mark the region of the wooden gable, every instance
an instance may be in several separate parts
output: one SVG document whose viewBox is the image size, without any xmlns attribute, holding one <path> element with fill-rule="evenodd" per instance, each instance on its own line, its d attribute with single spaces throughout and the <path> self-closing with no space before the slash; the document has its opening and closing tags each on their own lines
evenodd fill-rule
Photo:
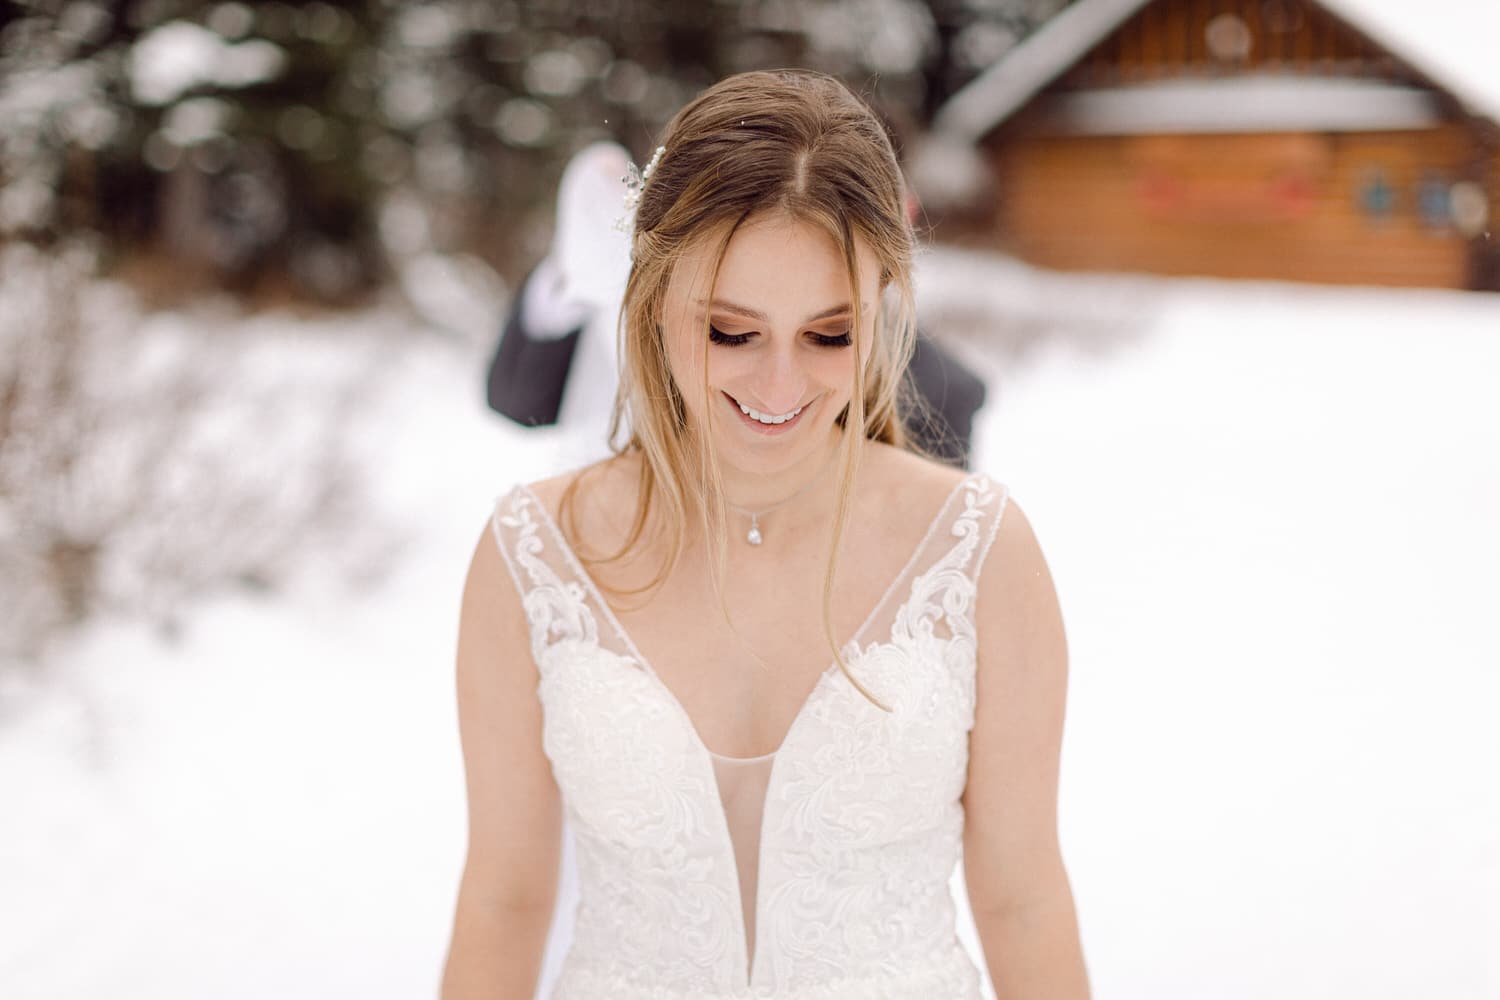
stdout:
<svg viewBox="0 0 1500 1000">
<path fill-rule="evenodd" d="M 1186 76 L 1216 76 L 1245 72 L 1266 72 L 1375 77 L 1417 82 L 1395 57 L 1310 0 L 1156 0 L 1144 6 L 1088 52 L 1054 84 L 1061 88 L 1096 87 Z"/>
</svg>

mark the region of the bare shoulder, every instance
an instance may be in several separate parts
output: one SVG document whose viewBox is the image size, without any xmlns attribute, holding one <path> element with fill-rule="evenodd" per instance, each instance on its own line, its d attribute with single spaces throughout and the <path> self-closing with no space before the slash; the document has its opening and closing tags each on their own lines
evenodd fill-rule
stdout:
<svg viewBox="0 0 1500 1000">
<path fill-rule="evenodd" d="M 992 546 L 994 560 L 998 563 L 1008 563 L 1033 572 L 1045 570 L 1045 562 L 1040 545 L 1030 520 L 1015 496 L 1007 488 L 1004 492 L 1003 506 Z"/>
<path fill-rule="evenodd" d="M 524 635 L 524 622 L 516 585 L 507 566 L 503 544 L 496 527 L 495 513 L 491 512 L 479 532 L 474 545 L 463 588 L 461 638 L 471 638 L 490 645 L 504 644 Z"/>
<path fill-rule="evenodd" d="M 1054 603 L 1052 576 L 1029 519 L 1008 486 L 990 476 L 993 515 L 998 517 L 981 568 L 981 593 L 1013 605 L 1023 596 L 1032 607 Z M 900 530 L 931 516 L 970 474 L 962 469 L 891 446 L 875 443 L 869 452 L 873 493 L 890 512 L 885 522 L 888 530 Z"/>
<path fill-rule="evenodd" d="M 1051 571 L 1030 520 L 1013 495 L 1007 494 L 993 538 L 980 570 L 978 599 L 981 615 L 1009 617 L 1031 629 L 1054 630 L 1061 635 L 1061 622 L 1055 586 Z"/>
<path fill-rule="evenodd" d="M 639 482 L 641 458 L 637 455 L 627 453 L 526 485 L 556 524 L 560 524 L 571 541 L 581 539 L 592 547 L 609 547 L 628 533 L 635 513 Z"/>
<path fill-rule="evenodd" d="M 892 529 L 908 523 L 922 527 L 968 475 L 964 470 L 896 447 L 877 442 L 869 442 L 864 460 L 869 486 L 868 494 L 886 514 Z"/>
</svg>

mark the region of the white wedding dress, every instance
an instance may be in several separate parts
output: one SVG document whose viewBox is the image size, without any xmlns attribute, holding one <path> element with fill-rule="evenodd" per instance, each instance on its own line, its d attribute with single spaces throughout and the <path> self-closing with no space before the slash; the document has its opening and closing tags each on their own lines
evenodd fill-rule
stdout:
<svg viewBox="0 0 1500 1000">
<path fill-rule="evenodd" d="M 981 974 L 958 940 L 949 882 L 961 849 L 969 734 L 975 718 L 975 583 L 1006 504 L 1007 490 L 981 476 L 969 476 L 955 487 L 906 565 L 843 649 L 848 667 L 892 712 L 872 706 L 833 663 L 808 696 L 777 751 L 760 758 L 728 758 L 709 751 L 682 706 L 642 658 L 534 493 L 518 486 L 498 502 L 492 522 L 496 541 L 524 601 L 544 712 L 544 745 L 574 834 L 580 886 L 572 939 L 550 1000 L 880 1000 L 979 1000 Z"/>
</svg>

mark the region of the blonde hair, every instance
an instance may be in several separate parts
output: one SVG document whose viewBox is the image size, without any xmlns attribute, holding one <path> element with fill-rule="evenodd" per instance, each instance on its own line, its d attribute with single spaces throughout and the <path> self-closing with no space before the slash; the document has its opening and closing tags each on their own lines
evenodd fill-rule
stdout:
<svg viewBox="0 0 1500 1000">
<path fill-rule="evenodd" d="M 727 559 L 727 514 L 712 438 L 690 426 L 681 386 L 672 376 L 662 329 L 663 301 L 676 264 L 705 241 L 717 241 L 709 288 L 715 285 L 728 244 L 738 228 L 756 216 L 778 212 L 824 232 L 841 252 L 848 272 L 855 331 L 862 326 L 855 238 L 863 242 L 879 265 L 879 293 L 871 358 L 860 357 L 860 338 L 853 338 L 855 384 L 850 403 L 838 417 L 842 434 L 838 501 L 822 592 L 824 634 L 840 668 L 868 699 L 885 709 L 849 672 L 833 633 L 831 608 L 837 552 L 848 519 L 852 484 L 865 439 L 909 448 L 897 400 L 916 334 L 911 275 L 914 239 L 905 211 L 905 193 L 899 166 L 885 129 L 869 107 L 833 77 L 804 69 L 733 75 L 702 93 L 673 117 L 660 141 L 664 151 L 639 195 L 632 236 L 632 265 L 620 314 L 622 376 L 609 437 L 616 453 L 640 456 L 636 510 L 630 530 L 618 551 L 586 562 L 618 561 L 640 545 L 651 522 L 663 530 L 667 551 L 656 577 L 630 593 L 653 592 L 670 574 L 683 550 L 687 513 L 696 510 L 717 552 L 715 584 L 727 619 L 722 583 Z M 562 497 L 564 521 L 575 540 L 578 533 L 569 512 L 581 477 L 575 477 Z"/>
</svg>

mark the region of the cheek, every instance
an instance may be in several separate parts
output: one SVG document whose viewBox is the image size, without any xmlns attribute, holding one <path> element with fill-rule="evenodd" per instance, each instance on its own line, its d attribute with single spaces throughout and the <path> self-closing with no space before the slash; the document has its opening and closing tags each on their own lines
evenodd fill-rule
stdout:
<svg viewBox="0 0 1500 1000">
<path fill-rule="evenodd" d="M 852 395 L 855 366 L 855 353 L 852 348 L 820 351 L 812 367 L 819 381 L 828 386 L 838 395 Z"/>
<path fill-rule="evenodd" d="M 714 387 L 731 385 L 755 374 L 756 366 L 752 351 L 720 348 L 706 352 L 707 380 L 710 392 L 714 391 Z"/>
<path fill-rule="evenodd" d="M 665 344 L 669 371 L 678 388 L 683 395 L 689 406 L 695 406 L 700 396 L 703 377 L 702 367 L 703 361 L 701 352 L 694 352 L 692 342 L 684 336 L 669 334 Z"/>
</svg>

